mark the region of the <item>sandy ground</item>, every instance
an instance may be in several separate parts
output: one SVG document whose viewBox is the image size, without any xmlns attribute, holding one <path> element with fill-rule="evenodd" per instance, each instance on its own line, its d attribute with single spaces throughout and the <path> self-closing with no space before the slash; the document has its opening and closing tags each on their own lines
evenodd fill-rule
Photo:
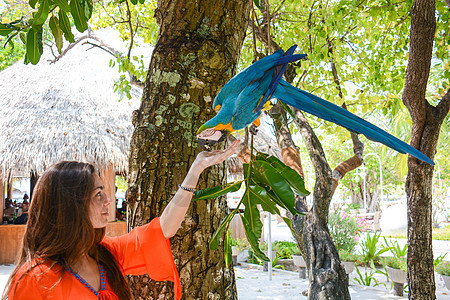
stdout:
<svg viewBox="0 0 450 300">
<path fill-rule="evenodd" d="M 249 300 L 266 299 L 274 300 L 297 299 L 302 300 L 308 298 L 302 295 L 302 292 L 308 288 L 308 280 L 299 278 L 298 273 L 280 270 L 273 270 L 272 275 L 272 280 L 269 280 L 268 272 L 263 272 L 261 268 L 244 263 L 239 266 L 235 267 L 235 273 L 239 300 Z M 387 299 L 403 299 L 400 297 L 394 296 L 390 289 L 390 283 L 387 283 L 387 287 L 382 286 L 374 287 L 365 287 L 355 283 L 353 279 L 357 272 L 353 272 L 350 277 L 350 285 L 349 289 L 352 299 L 370 300 Z M 450 300 L 450 292 L 446 289 L 442 280 L 439 275 L 436 276 L 437 286 L 437 291 L 436 295 L 438 300 Z M 15 266 L 11 266 L 0 265 L 0 291 L 2 291 L 9 275 Z M 403 298 L 407 298 L 406 294 Z"/>
</svg>

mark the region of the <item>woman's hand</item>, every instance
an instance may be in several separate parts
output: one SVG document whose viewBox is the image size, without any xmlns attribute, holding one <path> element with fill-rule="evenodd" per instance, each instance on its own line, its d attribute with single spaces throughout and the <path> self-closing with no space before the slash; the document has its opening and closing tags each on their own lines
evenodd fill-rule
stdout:
<svg viewBox="0 0 450 300">
<path fill-rule="evenodd" d="M 196 169 L 200 173 L 207 168 L 214 165 L 219 164 L 231 156 L 235 152 L 239 145 L 240 141 L 236 139 L 230 147 L 224 150 L 204 151 L 200 152 L 193 163 L 192 167 Z"/>
</svg>

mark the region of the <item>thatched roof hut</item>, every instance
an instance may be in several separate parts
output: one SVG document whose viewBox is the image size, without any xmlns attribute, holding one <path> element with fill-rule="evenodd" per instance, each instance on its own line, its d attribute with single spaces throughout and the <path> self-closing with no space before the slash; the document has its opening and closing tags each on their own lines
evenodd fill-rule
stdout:
<svg viewBox="0 0 450 300">
<path fill-rule="evenodd" d="M 26 65 L 21 61 L 0 72 L 0 103 L 1 107 L 0 118 L 0 174 L 3 178 L 15 170 L 23 174 L 41 173 L 52 164 L 62 160 L 75 160 L 93 163 L 102 171 L 109 169 L 110 173 L 127 171 L 129 146 L 132 133 L 131 114 L 139 106 L 140 90 L 133 89 L 134 99 L 118 101 L 120 97 L 113 89 L 113 85 L 120 75 L 116 69 L 109 67 L 110 60 L 115 58 L 103 49 L 84 43 L 88 41 L 99 44 L 96 40 L 86 39 L 76 45 L 57 61 L 53 63 L 52 51 L 46 49 L 38 65 Z"/>
</svg>

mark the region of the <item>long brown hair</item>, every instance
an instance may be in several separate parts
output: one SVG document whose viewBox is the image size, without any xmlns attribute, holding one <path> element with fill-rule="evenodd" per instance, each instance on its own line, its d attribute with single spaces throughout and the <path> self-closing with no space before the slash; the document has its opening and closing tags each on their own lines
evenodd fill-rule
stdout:
<svg viewBox="0 0 450 300">
<path fill-rule="evenodd" d="M 95 167 L 90 164 L 72 161 L 64 161 L 54 165 L 44 172 L 38 181 L 33 192 L 27 225 L 22 244 L 22 248 L 18 262 L 7 283 L 2 299 L 7 299 L 11 283 L 17 272 L 24 264 L 28 265 L 27 273 L 38 265 L 50 260 L 62 265 L 61 272 L 61 279 L 67 266 L 71 265 L 83 254 L 87 253 L 104 267 L 108 281 L 119 299 L 132 299 L 131 293 L 120 267 L 113 255 L 100 243 L 105 234 L 105 228 L 94 229 L 91 223 L 88 211 L 90 203 L 90 195 L 94 187 L 94 179 Z"/>
</svg>

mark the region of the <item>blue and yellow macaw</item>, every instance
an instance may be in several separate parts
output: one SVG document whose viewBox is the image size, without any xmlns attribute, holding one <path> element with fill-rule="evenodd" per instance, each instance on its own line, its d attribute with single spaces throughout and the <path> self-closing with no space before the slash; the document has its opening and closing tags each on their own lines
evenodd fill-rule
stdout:
<svg viewBox="0 0 450 300">
<path fill-rule="evenodd" d="M 275 98 L 291 106 L 342 126 L 353 132 L 363 134 L 371 140 L 379 142 L 403 154 L 407 153 L 419 159 L 434 165 L 433 161 L 418 150 L 363 119 L 334 104 L 293 86 L 281 78 L 288 63 L 305 58 L 305 54 L 293 54 L 296 48 L 296 44 L 285 52 L 280 50 L 259 60 L 232 78 L 221 90 L 214 100 L 213 105 L 217 115 L 202 125 L 197 132 L 198 143 L 204 150 L 208 150 L 213 145 L 225 139 L 227 135 L 236 130 L 242 129 L 251 124 L 259 126 L 259 118 L 263 110 L 270 108 L 270 99 Z"/>
</svg>

